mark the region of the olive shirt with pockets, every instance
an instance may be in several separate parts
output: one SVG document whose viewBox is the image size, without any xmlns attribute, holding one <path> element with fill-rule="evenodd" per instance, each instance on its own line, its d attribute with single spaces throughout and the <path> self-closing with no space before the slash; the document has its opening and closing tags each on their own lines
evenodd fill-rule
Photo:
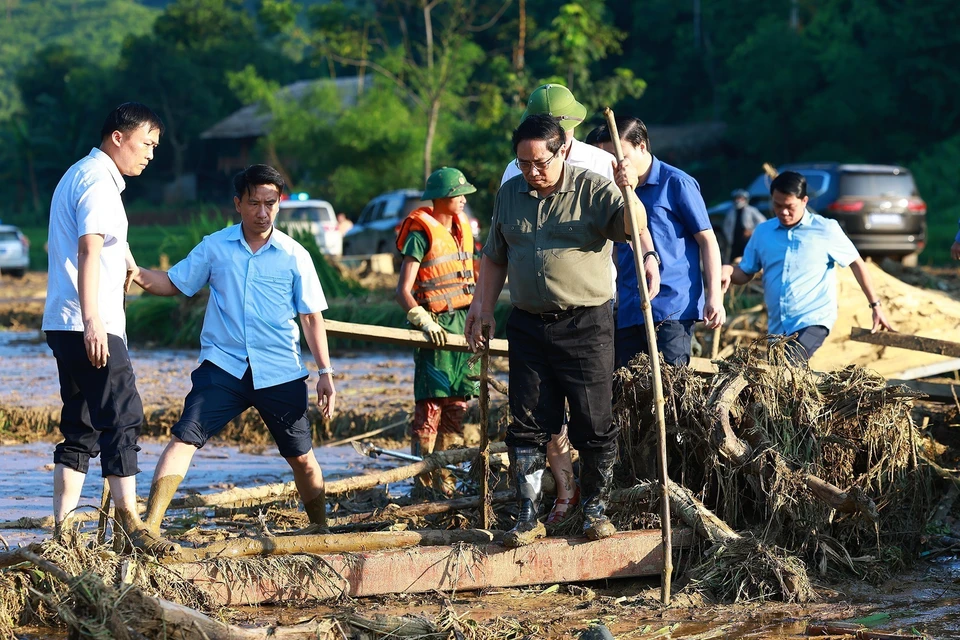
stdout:
<svg viewBox="0 0 960 640">
<path fill-rule="evenodd" d="M 264 246 L 254 253 L 242 235 L 242 225 L 237 224 L 207 236 L 187 256 L 168 271 L 171 282 L 185 295 L 192 297 L 206 284 L 210 284 L 210 295 L 203 322 L 199 362 L 209 361 L 239 380 L 250 367 L 254 388 L 259 389 L 307 377 L 300 347 L 300 330 L 296 322 L 296 315 L 322 312 L 327 305 L 314 264 L 307 251 L 292 238 L 275 228 Z"/>
<path fill-rule="evenodd" d="M 511 304 L 528 313 L 547 313 L 579 307 L 598 306 L 608 302 L 613 296 L 610 272 L 612 241 L 627 241 L 624 226 L 624 203 L 619 188 L 606 178 L 586 169 L 575 167 L 565 162 L 562 175 L 555 191 L 544 198 L 519 175 L 502 184 L 496 198 L 490 232 L 483 251 L 493 262 L 507 265 Z"/>
</svg>

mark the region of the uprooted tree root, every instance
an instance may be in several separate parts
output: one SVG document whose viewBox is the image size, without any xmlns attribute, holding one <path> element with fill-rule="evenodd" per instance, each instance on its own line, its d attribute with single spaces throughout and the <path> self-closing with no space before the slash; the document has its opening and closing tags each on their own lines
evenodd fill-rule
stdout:
<svg viewBox="0 0 960 640">
<path fill-rule="evenodd" d="M 693 584 L 709 588 L 720 598 L 778 598 L 803 601 L 814 596 L 806 573 L 812 569 L 822 577 L 852 574 L 877 579 L 901 567 L 918 552 L 919 535 L 931 510 L 932 475 L 926 466 L 918 464 L 917 448 L 920 438 L 909 417 L 915 394 L 904 388 L 889 388 L 882 377 L 855 366 L 817 376 L 804 366 L 791 366 L 785 355 L 786 343 L 773 343 L 762 358 L 757 350 L 741 349 L 721 365 L 721 372 L 708 381 L 685 368 L 665 367 L 664 377 L 671 479 L 691 490 L 713 513 L 745 536 L 735 542 L 713 548 L 691 575 Z M 621 426 L 621 472 L 632 483 L 657 476 L 652 463 L 656 444 L 648 359 L 642 355 L 616 374 L 618 401 L 614 416 Z"/>
</svg>

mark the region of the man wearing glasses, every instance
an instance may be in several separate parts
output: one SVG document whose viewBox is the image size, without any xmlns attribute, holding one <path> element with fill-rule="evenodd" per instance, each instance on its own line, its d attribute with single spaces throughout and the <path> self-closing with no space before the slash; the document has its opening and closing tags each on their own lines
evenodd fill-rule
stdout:
<svg viewBox="0 0 960 640">
<path fill-rule="evenodd" d="M 564 149 L 562 157 L 569 165 L 590 170 L 612 181 L 615 157 L 599 147 L 578 141 L 574 136 L 574 131 L 585 119 L 587 110 L 565 86 L 557 84 L 544 84 L 533 91 L 528 100 L 526 108 L 521 117 L 521 122 L 530 115 L 543 114 L 556 116 L 564 132 Z M 567 430 L 565 426 L 552 437 L 547 447 L 547 458 L 556 482 L 556 499 L 547 519 L 547 524 L 556 524 L 563 520 L 568 512 L 578 506 L 579 496 L 574 475 Z M 503 173 L 501 185 L 522 173 L 516 160 L 508 164 Z M 614 292 L 616 288 L 617 272 L 614 261 L 610 260 L 610 273 Z"/>
<path fill-rule="evenodd" d="M 611 262 L 611 241 L 626 241 L 631 229 L 619 188 L 604 177 L 562 161 L 566 150 L 565 133 L 557 117 L 542 115 L 528 115 L 513 133 L 513 145 L 521 175 L 508 180 L 497 194 L 489 236 L 485 245 L 476 296 L 467 315 L 465 333 L 474 350 L 480 342 L 483 323 L 494 329 L 493 308 L 509 274 L 512 312 L 508 322 L 511 421 L 506 439 L 520 510 L 516 525 L 505 537 L 505 545 L 519 547 L 545 535 L 545 527 L 537 520 L 547 443 L 562 427 L 565 400 L 570 406 L 569 439 L 580 454 L 585 536 L 598 540 L 616 533 L 604 512 L 612 486 L 612 474 L 617 455 L 617 431 L 612 419 L 612 375 L 614 368 Z M 639 233 L 643 252 L 654 250 L 643 214 Z M 626 160 L 614 173 L 618 185 L 628 185 Z M 659 287 L 659 271 L 655 267 L 646 272 L 652 291 Z M 643 208 L 630 189 L 639 210 Z"/>
</svg>

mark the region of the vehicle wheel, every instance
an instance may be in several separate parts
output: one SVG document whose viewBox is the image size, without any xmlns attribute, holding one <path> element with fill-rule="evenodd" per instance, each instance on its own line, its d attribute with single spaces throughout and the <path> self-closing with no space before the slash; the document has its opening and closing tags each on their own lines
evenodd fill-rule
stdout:
<svg viewBox="0 0 960 640">
<path fill-rule="evenodd" d="M 376 254 L 388 253 L 389 250 L 386 242 L 381 240 L 377 245 L 377 249 Z"/>
<path fill-rule="evenodd" d="M 19 279 L 23 278 L 25 275 L 25 269 L 12 269 L 4 272 L 4 273 L 8 274 L 14 278 Z"/>
<path fill-rule="evenodd" d="M 350 245 L 347 241 L 342 244 L 341 255 L 352 255 L 352 250 Z"/>
<path fill-rule="evenodd" d="M 903 267 L 918 267 L 919 252 L 915 252 L 910 254 L 905 255 L 900 258 L 900 262 Z"/>
</svg>

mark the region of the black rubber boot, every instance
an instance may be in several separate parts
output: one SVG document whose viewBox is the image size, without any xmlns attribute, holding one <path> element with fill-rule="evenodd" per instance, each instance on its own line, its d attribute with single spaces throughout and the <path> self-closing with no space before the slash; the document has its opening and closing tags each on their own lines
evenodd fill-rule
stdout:
<svg viewBox="0 0 960 640">
<path fill-rule="evenodd" d="M 508 452 L 511 476 L 516 484 L 517 498 L 520 509 L 515 527 L 504 535 L 504 546 L 514 548 L 526 545 L 546 535 L 546 529 L 538 519 L 541 494 L 542 477 L 546 467 L 546 453 L 538 447 L 509 447 Z"/>
<path fill-rule="evenodd" d="M 580 480 L 584 519 L 583 534 L 591 540 L 597 540 L 609 537 L 616 533 L 616 529 L 605 513 L 612 489 L 613 481 L 613 471 L 617 458 L 617 448 L 615 444 L 612 448 L 604 451 L 580 451 L 581 476 Z"/>
</svg>

